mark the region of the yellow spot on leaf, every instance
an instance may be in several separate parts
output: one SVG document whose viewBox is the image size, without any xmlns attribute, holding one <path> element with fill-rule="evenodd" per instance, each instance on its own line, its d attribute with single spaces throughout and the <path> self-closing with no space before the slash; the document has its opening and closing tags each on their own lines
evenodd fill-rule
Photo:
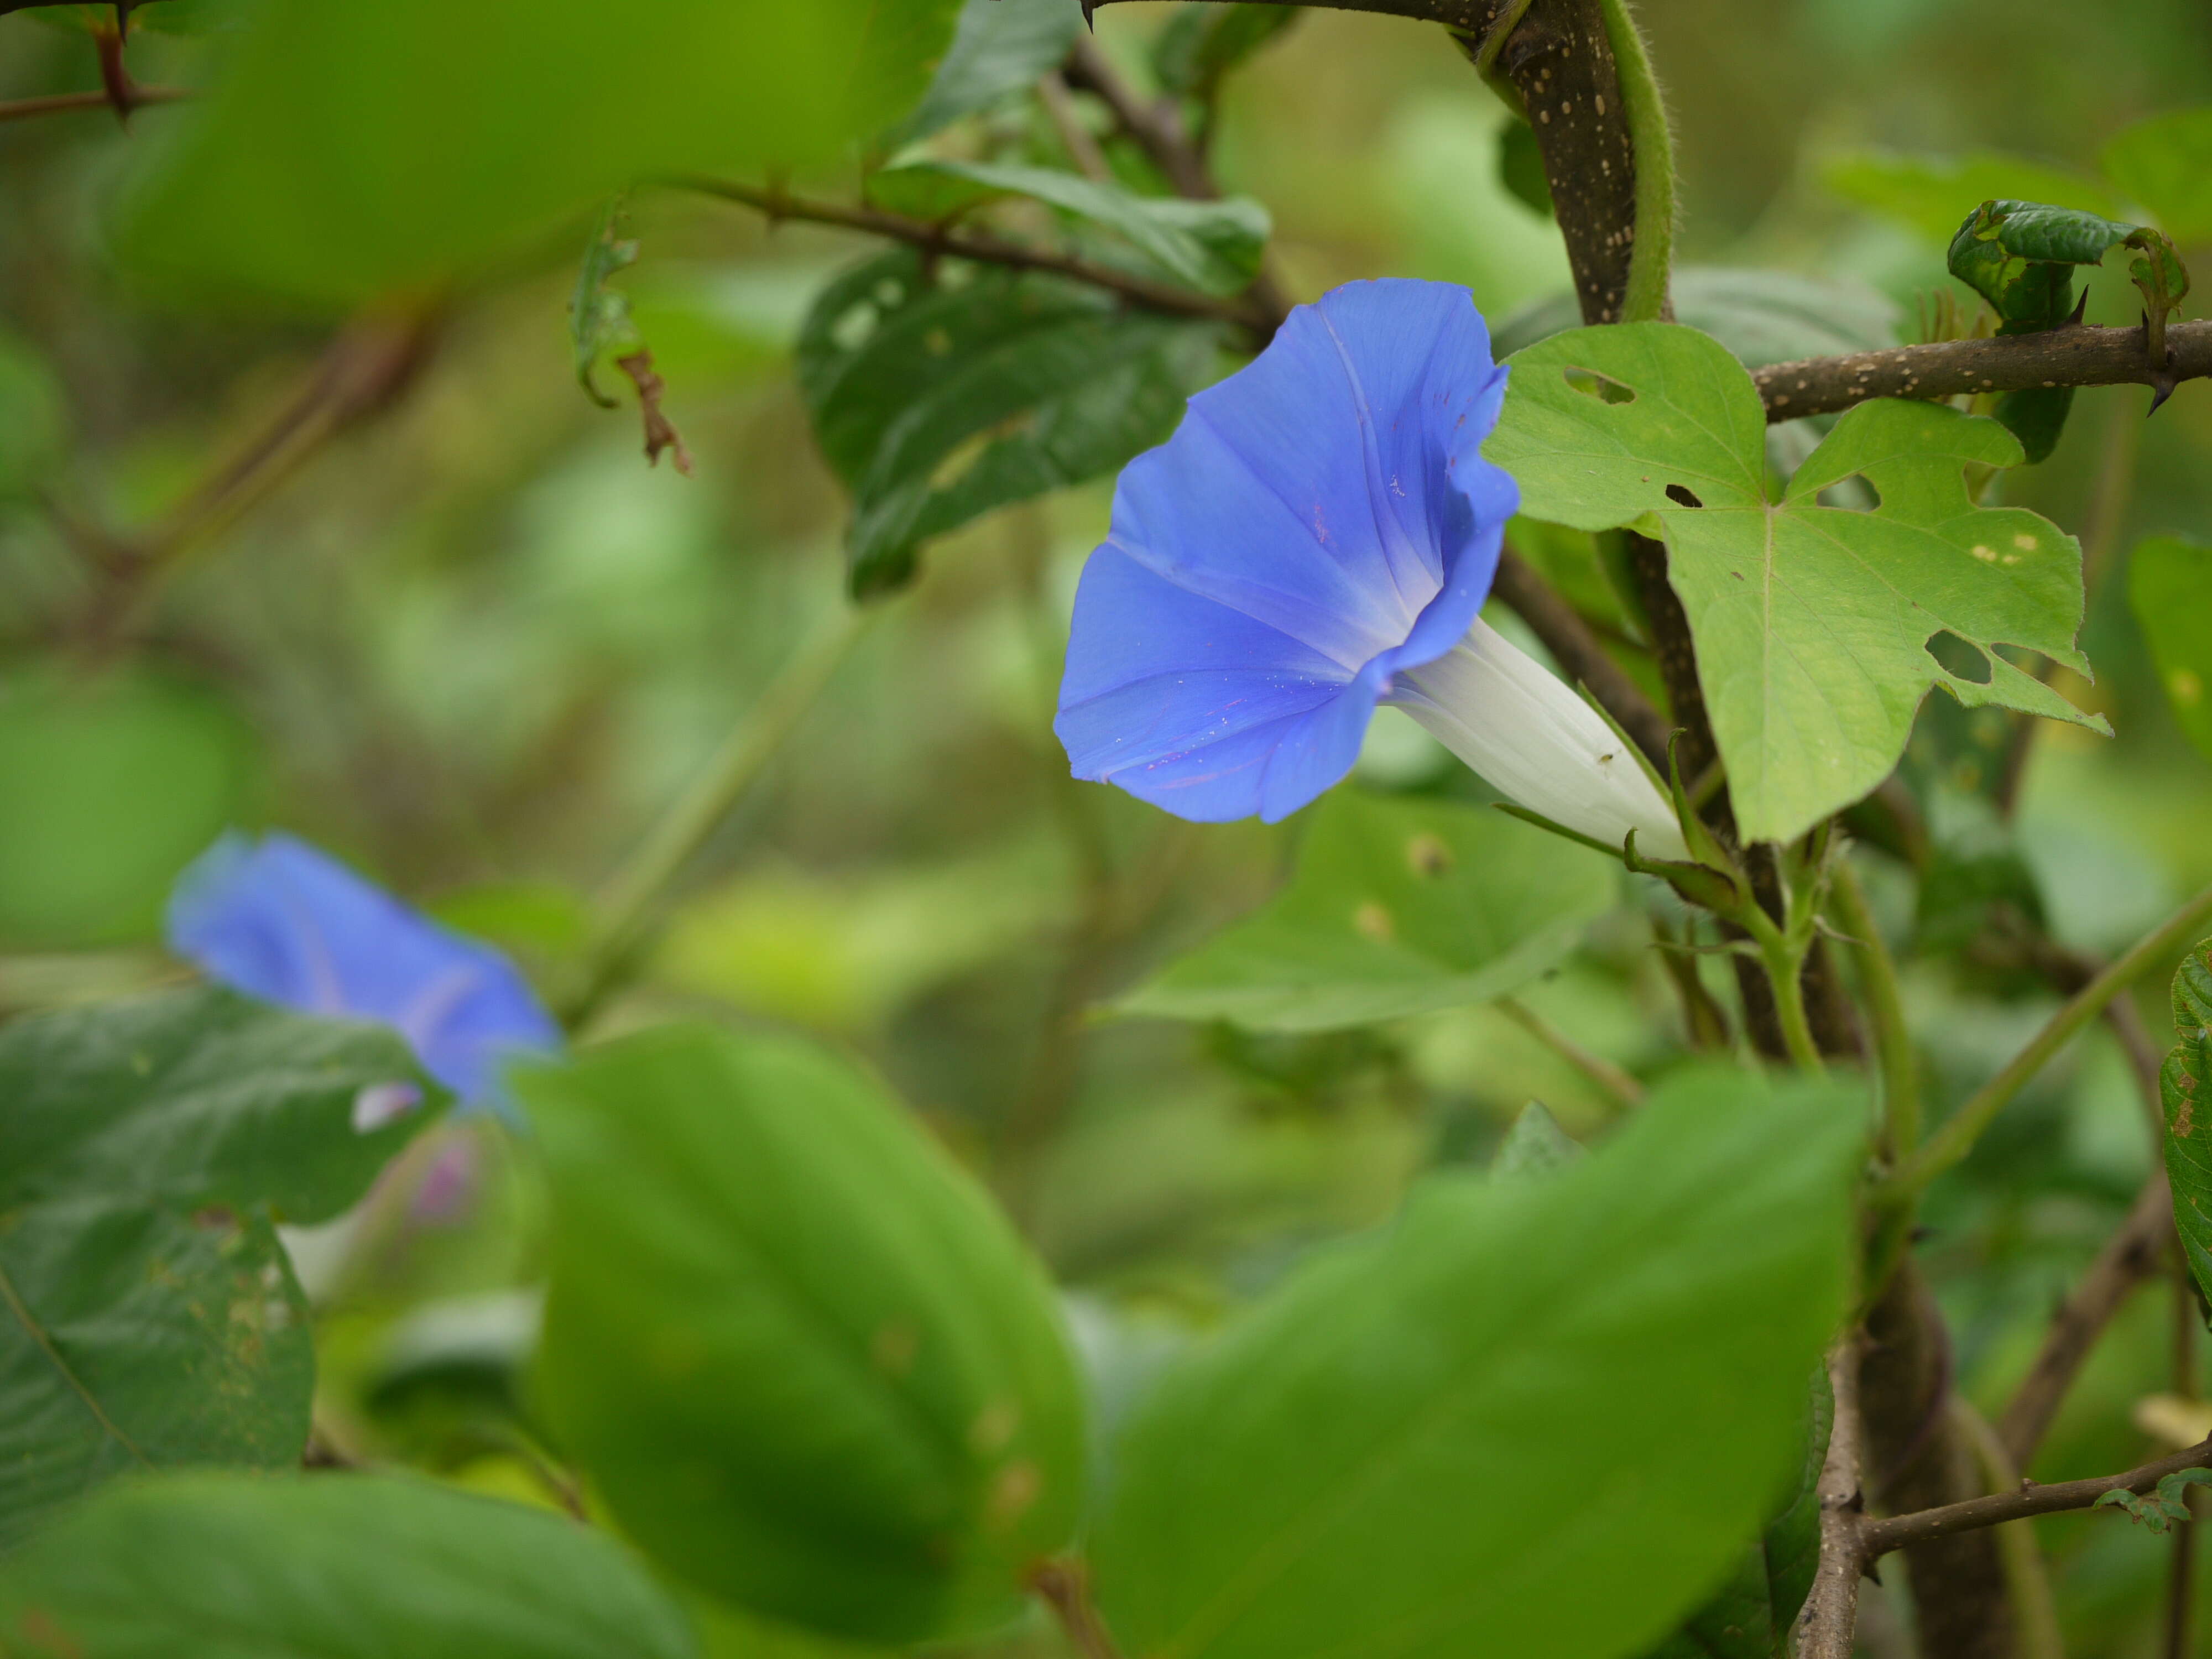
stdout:
<svg viewBox="0 0 2212 1659">
<path fill-rule="evenodd" d="M 1360 905 L 1353 915 L 1352 924 L 1357 931 L 1372 939 L 1386 943 L 1395 938 L 1395 927 L 1394 920 L 1388 909 L 1379 903 L 1370 901 Z"/>
</svg>

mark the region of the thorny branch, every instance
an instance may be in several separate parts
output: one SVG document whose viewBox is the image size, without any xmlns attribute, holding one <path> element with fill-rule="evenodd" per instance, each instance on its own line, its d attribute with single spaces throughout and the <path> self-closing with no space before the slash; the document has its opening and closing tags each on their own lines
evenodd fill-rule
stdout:
<svg viewBox="0 0 2212 1659">
<path fill-rule="evenodd" d="M 1863 1561 L 1870 1565 L 1884 1554 L 1917 1542 L 1985 1528 L 2018 1519 L 2091 1508 L 2106 1492 L 2121 1491 L 2139 1494 L 2151 1491 L 2166 1476 L 2186 1470 L 2212 1467 L 2212 1438 L 2189 1449 L 2120 1474 L 2049 1485 L 2025 1481 L 2018 1491 L 1981 1497 L 1935 1509 L 1866 1522 L 1860 1531 Z"/>
<path fill-rule="evenodd" d="M 1831 1354 L 1827 1367 L 1835 1407 L 1828 1446 L 1816 1489 L 1820 1507 L 1820 1554 L 1814 1585 L 1797 1619 L 1795 1650 L 1799 1659 L 1850 1659 L 1854 1650 L 1856 1607 L 1863 1561 L 1861 1425 L 1858 1397 L 1859 1344 L 1855 1337 L 1846 1337 Z"/>
</svg>

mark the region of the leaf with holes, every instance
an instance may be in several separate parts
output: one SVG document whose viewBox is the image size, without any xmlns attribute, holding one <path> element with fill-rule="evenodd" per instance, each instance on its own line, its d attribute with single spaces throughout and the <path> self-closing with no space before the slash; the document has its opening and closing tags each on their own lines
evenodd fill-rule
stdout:
<svg viewBox="0 0 2212 1659">
<path fill-rule="evenodd" d="M 1445 802 L 1387 798 L 1340 788 L 1316 807 L 1294 878 L 1281 895 L 1171 965 L 1115 1005 L 1121 1013 L 1202 1020 L 1224 1019 L 1251 1030 L 1322 1030 L 1491 1000 L 1511 992 L 1557 965 L 1617 897 L 1616 866 L 1582 848 L 1491 810 Z"/>
<path fill-rule="evenodd" d="M 2176 535 L 2148 538 L 2135 548 L 2130 563 L 2130 596 L 2136 617 L 2148 643 L 2175 717 L 2200 752 L 2212 759 L 2212 547 Z"/>
<path fill-rule="evenodd" d="M 2162 1063 L 2160 1088 L 2166 1125 L 2164 1161 L 2169 1176 L 2178 1231 L 2192 1274 L 2205 1294 L 2212 1296 L 2212 1091 L 2204 1086 L 2212 1075 L 2212 940 L 2194 945 L 2178 969 L 2172 985 L 2172 1018 L 2179 1041 Z"/>
<path fill-rule="evenodd" d="M 320 1473 L 278 1476 L 196 1472 L 121 1484 L 71 1512 L 0 1569 L 0 1649 L 15 1659 L 358 1659 L 384 1655 L 426 1659 L 693 1659 L 700 1645 L 683 1611 L 614 1537 L 562 1516 L 404 1476 Z"/>
<path fill-rule="evenodd" d="M 1485 1654 L 1618 1659 L 1662 1638 L 1737 1561 L 1797 1466 L 1806 1381 L 1841 1313 L 1853 1237 L 1848 1192 L 1863 1148 L 1863 1097 L 1833 1083 L 1774 1089 L 1739 1071 L 1695 1070 L 1668 1079 L 1607 1145 L 1541 1179 L 1498 1182 L 1480 1174 L 1431 1176 L 1389 1227 L 1311 1255 L 1272 1295 L 1169 1369 L 1134 1413 L 1115 1452 L 1115 1481 L 1091 1540 L 1100 1603 L 1122 1652 L 1192 1659 L 1311 1659 L 1356 1654 L 1437 1659 Z"/>
<path fill-rule="evenodd" d="M 187 991 L 22 1019 L 0 1037 L 0 1545 L 18 1538 L 53 1507 L 106 1477 L 142 1467 L 217 1462 L 274 1467 L 296 1463 L 307 1437 L 314 1369 L 304 1300 L 273 1230 L 275 1221 L 325 1221 L 357 1200 L 391 1155 L 428 1120 L 434 1093 L 396 1035 L 379 1029 L 290 1014 L 212 989 Z"/>
<path fill-rule="evenodd" d="M 1588 530 L 1632 526 L 1667 542 L 1670 580 L 1684 605 L 1739 827 L 1750 839 L 1788 841 L 1873 790 L 1896 764 L 1927 690 L 1939 685 L 1968 706 L 1996 704 L 2110 732 L 1994 649 L 1999 643 L 2035 651 L 2086 674 L 2088 664 L 2073 643 L 2082 609 L 2079 544 L 2036 514 L 1974 507 L 1963 482 L 1967 467 L 2017 465 L 2021 447 L 2000 425 L 1929 404 L 1878 399 L 1850 410 L 1783 489 L 1773 487 L 1762 461 L 1765 411 L 1748 374 L 1711 337 L 1677 325 L 1636 324 L 1564 333 L 1516 355 L 1501 425 L 1484 452 L 1517 478 L 1525 514 Z M 1822 504 L 1822 491 L 1856 477 L 1876 494 L 1880 505 L 1866 512 Z M 1929 648 L 1946 632 L 1972 649 L 1985 678 L 1948 669 Z"/>
<path fill-rule="evenodd" d="M 992 1200 L 872 1077 L 801 1042 L 666 1025 L 587 1052 L 569 1067 L 522 1072 L 516 1082 L 541 1133 L 553 1191 L 554 1235 L 539 1380 L 551 1425 L 591 1474 L 623 1531 L 671 1572 L 719 1598 L 834 1634 L 902 1644 L 984 1629 L 1020 1611 L 1027 1571 L 1072 1539 L 1086 1468 L 1083 1404 L 1051 1287 Z"/>
<path fill-rule="evenodd" d="M 931 274 L 910 250 L 896 250 L 849 270 L 827 286 L 803 323 L 797 349 L 798 379 L 823 453 L 855 498 L 848 542 L 852 586 L 860 594 L 896 587 L 910 578 L 921 545 L 992 509 L 1110 472 L 1170 433 L 1190 394 L 1213 378 L 1220 339 L 1218 326 L 1129 311 L 1088 285 L 943 260 Z"/>
<path fill-rule="evenodd" d="M 920 105 L 886 139 L 892 149 L 926 137 L 967 115 L 987 109 L 1012 96 L 1029 92 L 1044 74 L 1060 65 L 1085 28 L 1081 0 L 965 0 L 951 44 Z"/>
<path fill-rule="evenodd" d="M 1032 200 L 1115 234 L 1176 282 L 1216 294 L 1232 294 L 1249 285 L 1257 272 L 1271 226 L 1266 210 L 1248 197 L 1206 201 L 1149 197 L 1058 169 L 1020 165 L 924 161 L 878 170 L 868 179 L 868 197 L 878 207 L 928 221 L 947 221 L 996 201 L 1017 198 Z"/>
</svg>

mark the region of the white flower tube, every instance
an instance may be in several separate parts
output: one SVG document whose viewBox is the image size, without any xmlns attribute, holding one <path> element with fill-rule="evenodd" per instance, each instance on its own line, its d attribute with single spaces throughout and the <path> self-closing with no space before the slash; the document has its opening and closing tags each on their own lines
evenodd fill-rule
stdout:
<svg viewBox="0 0 2212 1659">
<path fill-rule="evenodd" d="M 1632 828 L 1639 855 L 1679 860 L 1690 857 L 1672 809 L 1621 738 L 1566 684 L 1478 618 L 1460 644 L 1441 659 L 1401 674 L 1389 697 L 1492 787 L 1531 811 L 1616 848 Z"/>
</svg>

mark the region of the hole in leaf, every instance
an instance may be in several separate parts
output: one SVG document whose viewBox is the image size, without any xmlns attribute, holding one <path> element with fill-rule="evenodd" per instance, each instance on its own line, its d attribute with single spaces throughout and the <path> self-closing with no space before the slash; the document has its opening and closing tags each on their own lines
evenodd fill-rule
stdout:
<svg viewBox="0 0 2212 1659">
<path fill-rule="evenodd" d="M 1823 488 L 1817 495 L 1818 504 L 1825 507 L 1872 513 L 1882 504 L 1880 492 L 1863 474 L 1854 474 Z"/>
<path fill-rule="evenodd" d="M 1668 484 L 1664 490 L 1668 499 L 1683 507 L 1692 508 L 1702 508 L 1702 501 L 1695 494 L 1681 484 Z"/>
<path fill-rule="evenodd" d="M 1989 684 L 1994 674 L 1986 653 L 1979 647 L 1946 629 L 1935 634 L 1927 642 L 1926 650 L 1937 664 L 1954 678 L 1978 685 Z"/>
<path fill-rule="evenodd" d="M 1633 402 L 1638 395 L 1633 389 L 1601 374 L 1586 369 L 1570 368 L 1562 370 L 1566 385 L 1577 392 L 1611 405 L 1623 404 Z"/>
</svg>

